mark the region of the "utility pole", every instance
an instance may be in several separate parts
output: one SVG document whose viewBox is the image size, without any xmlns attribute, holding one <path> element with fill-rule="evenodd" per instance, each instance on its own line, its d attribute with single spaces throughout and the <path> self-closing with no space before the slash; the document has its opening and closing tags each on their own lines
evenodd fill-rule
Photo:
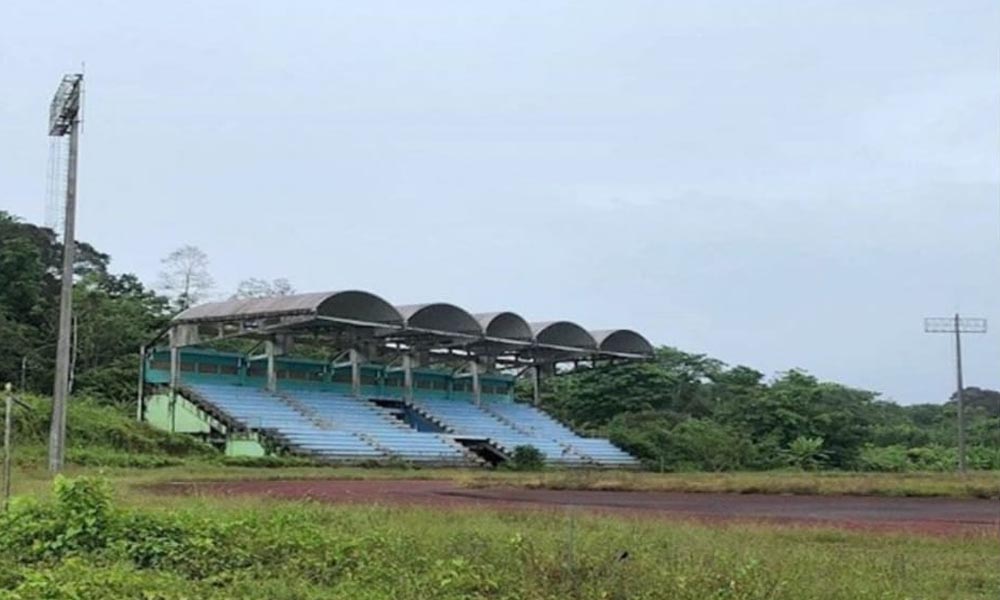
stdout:
<svg viewBox="0 0 1000 600">
<path fill-rule="evenodd" d="M 3 495 L 2 508 L 5 512 L 8 508 L 12 485 L 11 481 L 12 473 L 12 440 L 13 418 L 13 402 L 12 385 L 6 382 L 5 391 L 4 444 L 3 479 Z"/>
<path fill-rule="evenodd" d="M 953 317 L 925 318 L 925 333 L 942 333 L 953 334 L 955 338 L 956 360 L 956 377 L 957 387 L 956 394 L 958 429 L 958 468 L 961 473 L 965 473 L 967 468 L 966 461 L 965 419 L 964 410 L 964 390 L 961 337 L 963 333 L 985 334 L 987 330 L 987 320 L 982 318 L 962 318 L 956 313 Z"/>
<path fill-rule="evenodd" d="M 75 228 L 77 171 L 81 100 L 83 81 L 83 74 L 71 74 L 63 77 L 50 106 L 50 120 L 49 135 L 55 137 L 69 136 L 68 171 L 67 175 L 63 243 L 64 248 L 61 281 L 60 308 L 53 401 L 49 449 L 49 470 L 56 473 L 63 468 L 65 449 L 66 414 L 69 388 L 69 375 L 71 356 L 73 269 L 75 261 Z"/>
</svg>

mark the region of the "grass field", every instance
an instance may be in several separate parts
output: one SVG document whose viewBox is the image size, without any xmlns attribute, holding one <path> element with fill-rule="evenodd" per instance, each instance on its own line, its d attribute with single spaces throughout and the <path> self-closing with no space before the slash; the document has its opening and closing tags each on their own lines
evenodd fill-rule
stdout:
<svg viewBox="0 0 1000 600">
<path fill-rule="evenodd" d="M 266 468 L 262 467 L 233 467 L 210 462 L 189 461 L 185 464 L 157 468 L 93 467 L 70 466 L 67 472 L 83 474 L 101 472 L 124 482 L 137 483 L 155 483 L 167 481 L 244 479 L 301 479 L 324 478 L 349 479 L 449 479 L 469 487 L 513 486 L 518 487 L 577 490 L 652 491 L 821 495 L 858 495 L 863 496 L 1000 498 L 1000 472 L 973 472 L 966 475 L 939 473 L 863 473 L 819 472 L 684 473 L 672 474 L 613 471 L 546 471 L 535 473 L 453 469 L 426 469 L 327 467 L 318 466 Z M 19 468 L 15 489 L 33 492 L 46 486 L 50 476 L 38 463 Z"/>
<path fill-rule="evenodd" d="M 997 544 L 995 535 L 923 536 L 753 525 L 704 525 L 590 516 L 572 509 L 562 514 L 461 510 L 445 513 L 428 509 L 351 507 L 240 498 L 159 497 L 127 484 L 146 480 L 118 473 L 114 480 L 114 501 L 106 502 L 100 482 L 88 480 L 64 485 L 54 500 L 37 484 L 0 523 L 0 598 L 294 598 L 409 599 L 452 598 L 567 599 L 816 599 L 995 598 L 1000 591 Z"/>
</svg>

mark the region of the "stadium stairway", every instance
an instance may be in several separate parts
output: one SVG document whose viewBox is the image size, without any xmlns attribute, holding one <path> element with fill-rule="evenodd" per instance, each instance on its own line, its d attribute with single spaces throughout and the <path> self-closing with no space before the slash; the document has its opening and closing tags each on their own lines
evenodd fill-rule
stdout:
<svg viewBox="0 0 1000 600">
<path fill-rule="evenodd" d="M 387 459 L 388 455 L 361 437 L 352 433 L 324 427 L 271 393 L 256 388 L 216 384 L 197 384 L 188 387 L 200 401 L 206 401 L 249 430 L 258 431 L 270 436 L 298 453 L 328 460 L 360 462 Z"/>
<path fill-rule="evenodd" d="M 219 384 L 198 384 L 188 386 L 189 396 L 214 414 L 218 414 L 248 430 L 260 432 L 298 453 L 326 460 L 352 462 L 399 460 L 414 463 L 447 466 L 474 466 L 482 463 L 479 459 L 447 436 L 416 431 L 394 418 L 381 408 L 367 401 L 333 393 L 308 391 L 284 391 L 272 393 L 256 388 Z"/>
<path fill-rule="evenodd" d="M 392 416 L 385 410 L 365 400 L 331 392 L 294 390 L 280 392 L 293 406 L 332 429 L 356 432 L 392 457 L 409 462 L 434 464 L 446 466 L 465 466 L 481 464 L 480 460 L 447 436 L 415 430 Z"/>
</svg>

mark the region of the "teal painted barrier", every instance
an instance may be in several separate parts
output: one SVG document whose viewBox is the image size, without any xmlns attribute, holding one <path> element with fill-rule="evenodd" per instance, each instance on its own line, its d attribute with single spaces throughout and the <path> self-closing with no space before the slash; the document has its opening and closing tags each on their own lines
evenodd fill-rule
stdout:
<svg viewBox="0 0 1000 600">
<path fill-rule="evenodd" d="M 252 360 L 245 354 L 193 347 L 180 350 L 180 383 L 229 384 L 260 388 L 266 387 L 266 360 L 259 358 Z M 278 389 L 326 391 L 348 395 L 352 393 L 350 366 L 342 363 L 334 365 L 313 359 L 282 356 L 275 359 Z M 413 370 L 414 394 L 425 397 L 469 399 L 473 397 L 471 377 L 467 374 L 455 376 L 449 372 L 418 368 Z M 376 363 L 361 364 L 361 394 L 368 397 L 402 398 L 404 392 L 402 371 L 397 367 L 388 368 Z M 151 385 L 169 385 L 170 354 L 167 348 L 157 348 L 146 357 L 145 381 Z M 514 377 L 492 373 L 479 376 L 483 399 L 513 399 Z"/>
</svg>

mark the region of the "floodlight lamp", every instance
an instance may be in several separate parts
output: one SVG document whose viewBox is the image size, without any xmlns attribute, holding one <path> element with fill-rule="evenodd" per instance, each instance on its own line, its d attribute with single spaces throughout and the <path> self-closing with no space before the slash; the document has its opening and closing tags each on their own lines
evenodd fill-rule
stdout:
<svg viewBox="0 0 1000 600">
<path fill-rule="evenodd" d="M 79 114 L 83 74 L 69 74 L 64 76 L 57 89 L 50 105 L 50 119 L 49 136 L 62 136 L 67 134 L 72 128 Z"/>
</svg>

